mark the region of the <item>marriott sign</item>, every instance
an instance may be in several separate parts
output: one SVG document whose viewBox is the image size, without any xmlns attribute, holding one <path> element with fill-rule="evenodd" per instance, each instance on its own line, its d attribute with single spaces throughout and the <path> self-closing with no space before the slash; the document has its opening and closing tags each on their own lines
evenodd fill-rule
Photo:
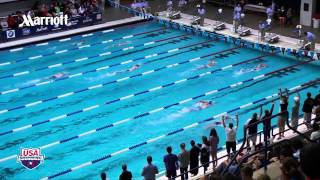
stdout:
<svg viewBox="0 0 320 180">
<path fill-rule="evenodd" d="M 32 18 L 29 14 L 28 16 L 24 15 L 23 16 L 22 15 L 24 22 L 20 24 L 19 23 L 19 27 L 30 26 L 28 27 L 38 25 L 43 26 L 52 25 L 56 26 L 63 25 L 67 25 L 68 23 L 68 16 L 66 15 L 63 16 L 63 15 L 55 17 L 36 17 L 32 19 Z"/>
</svg>

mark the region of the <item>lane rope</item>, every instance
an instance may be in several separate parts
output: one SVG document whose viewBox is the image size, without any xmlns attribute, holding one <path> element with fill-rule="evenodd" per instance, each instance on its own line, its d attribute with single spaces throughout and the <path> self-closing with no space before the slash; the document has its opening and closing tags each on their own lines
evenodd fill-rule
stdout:
<svg viewBox="0 0 320 180">
<path fill-rule="evenodd" d="M 190 47 L 199 45 L 207 43 L 214 41 L 215 40 L 209 40 L 211 41 L 200 42 L 202 43 L 197 43 L 185 46 L 179 48 L 175 48 L 175 51 L 170 50 L 168 51 L 164 51 L 159 53 L 147 55 L 148 56 L 142 56 L 134 59 L 126 60 L 125 60 L 121 62 L 109 65 L 98 68 L 98 71 L 105 70 L 113 67 L 120 66 L 124 64 L 127 64 L 132 63 L 136 61 L 147 59 L 161 55 L 167 54 L 185 49 Z M 45 85 L 56 81 L 60 81 L 64 79 L 70 78 L 82 75 L 81 73 L 77 73 L 72 75 L 67 76 L 54 80 L 49 80 L 42 82 L 32 84 L 18 88 L 7 90 L 0 92 L 0 95 L 10 94 L 16 92 L 34 87 Z M 53 68 L 61 66 L 65 64 L 69 64 L 75 62 L 75 63 L 88 60 L 92 58 L 96 57 L 96 55 L 95 56 L 78 59 L 66 62 L 53 65 L 43 68 L 37 70 L 41 70 L 49 68 Z M 170 42 L 166 43 L 164 43 L 156 46 L 152 46 L 138 51 L 140 51 L 147 49 L 158 47 L 163 45 L 170 44 Z M 105 61 L 109 59 L 113 59 L 115 57 L 110 57 L 110 58 L 97 61 L 93 62 L 95 63 Z M 101 54 L 97 56 L 105 56 L 111 54 L 111 52 Z M 188 35 L 183 35 L 180 37 L 179 35 L 179 38 L 183 37 Z M 176 37 L 172 37 L 172 39 L 178 38 Z M 119 57 L 123 55 L 118 55 Z M 138 52 L 134 51 L 133 53 Z M 168 39 L 167 37 L 166 40 Z M 97 70 L 92 70 L 95 71 Z"/>
<path fill-rule="evenodd" d="M 82 45 L 78 46 L 79 45 L 74 45 L 75 47 L 68 49 L 61 50 L 54 52 L 47 53 L 39 55 L 33 56 L 28 57 L 12 61 L 8 61 L 3 63 L 0 63 L 0 67 L 9 65 L 14 64 L 25 61 L 38 59 L 44 57 L 52 56 L 58 54 L 79 50 L 85 48 L 93 47 L 99 45 L 111 42 L 119 41 L 120 40 L 127 39 L 135 37 L 146 34 L 164 30 L 168 28 L 161 28 L 159 29 L 158 29 L 141 33 L 134 34 L 121 37 L 113 39 L 105 40 L 100 42 L 96 42 L 91 44 Z M 71 38 L 65 38 L 67 39 L 62 39 L 62 42 L 71 40 Z M 49 45 L 46 43 L 42 43 L 42 45 Z M 22 50 L 21 47 L 20 49 Z"/>
<path fill-rule="evenodd" d="M 95 54 L 91 56 L 87 57 L 82 57 L 75 60 L 72 60 L 60 63 L 54 64 L 47 66 L 38 68 L 33 70 L 29 70 L 15 73 L 2 76 L 0 76 L 0 80 L 3 79 L 13 78 L 16 77 L 24 75 L 30 74 L 33 72 L 38 72 L 44 70 L 60 67 L 73 63 L 79 62 L 92 59 L 98 57 L 102 57 L 111 55 L 119 52 L 123 52 L 141 47 L 145 47 L 150 45 L 155 44 L 173 39 L 187 36 L 189 35 L 183 34 L 185 35 L 173 36 L 169 38 L 166 38 L 155 41 L 151 41 L 146 43 L 139 44 L 135 46 L 131 46 L 123 48 L 118 49 L 113 51 L 109 51 L 98 54 Z M 67 52 L 67 50 L 60 50 L 62 51 L 58 51 L 55 53 L 59 54 Z M 33 59 L 43 57 L 41 55 L 37 56 L 33 57 Z M 153 47 L 157 47 L 165 45 L 165 43 L 157 46 L 153 46 Z"/>
<path fill-rule="evenodd" d="M 58 42 L 69 41 L 65 39 L 75 40 L 78 39 L 83 39 L 86 37 L 90 37 L 93 35 L 95 35 L 100 36 L 108 33 L 117 31 L 129 28 L 133 26 L 137 26 L 146 23 L 150 23 L 146 21 L 147 22 L 138 22 L 140 23 L 126 25 L 122 27 L 117 28 L 109 29 L 102 30 L 90 33 L 88 33 L 81 35 L 71 36 L 67 38 L 55 40 L 47 41 L 48 42 L 43 42 L 26 46 L 22 47 L 9 49 L 8 52 L 18 52 L 29 48 L 43 46 L 49 45 L 49 44 L 54 42 Z"/>
<path fill-rule="evenodd" d="M 83 109 L 74 111 L 70 113 L 65 114 L 58 116 L 42 121 L 32 124 L 27 125 L 7 131 L 3 132 L 0 133 L 0 136 L 2 136 L 14 133 L 28 129 L 32 128 L 33 127 L 63 119 L 69 116 L 71 116 L 85 112 L 95 109 L 99 108 L 101 105 L 97 104 Z M 187 79 L 180 80 L 160 86 L 155 87 L 147 90 L 142 91 L 119 98 L 105 102 L 104 105 L 107 105 L 132 98 L 140 95 L 149 93 L 175 85 L 190 80 L 199 78 L 206 75 L 210 74 L 212 73 L 203 73 L 198 75 L 197 75 Z M 272 73 L 268 73 L 256 76 L 252 78 L 232 84 L 222 88 L 209 92 L 207 93 L 209 94 L 213 94 L 221 91 L 239 86 L 245 83 L 246 83 L 260 79 L 273 74 L 279 73 L 279 72 L 287 69 L 291 69 L 294 67 L 314 61 L 315 60 L 308 60 L 310 61 L 306 61 L 293 65 L 289 66 L 286 68 L 282 68 L 278 70 L 272 71 Z M 91 88 L 98 88 L 102 85 L 98 85 Z M 56 99 L 58 98 L 54 98 L 52 99 Z"/>
<path fill-rule="evenodd" d="M 178 66 L 181 65 L 201 60 L 207 57 L 223 53 L 224 52 L 231 51 L 239 48 L 237 47 L 233 47 L 235 48 L 232 48 L 217 52 L 205 55 L 200 57 L 194 58 L 177 63 L 172 64 L 160 67 L 156 69 L 150 70 L 137 74 L 123 78 L 118 79 L 107 82 L 100 84 L 98 84 L 82 89 L 71 92 L 66 93 L 49 98 L 25 104 L 26 105 L 20 105 L 13 108 L 6 109 L 0 110 L 0 114 L 3 114 L 12 111 L 38 105 L 44 102 L 46 102 L 57 99 L 62 99 L 62 98 L 71 96 L 76 94 L 79 93 L 103 87 L 107 85 L 114 84 L 124 81 L 140 77 L 157 72 L 161 71 L 161 70 L 173 68 Z M 233 66 L 239 65 L 251 61 L 264 57 L 265 56 L 261 56 L 256 58 L 255 58 L 241 62 L 240 64 L 238 63 L 234 64 Z M 85 73 L 78 73 L 76 76 L 72 75 L 68 77 L 64 78 L 65 79 L 76 77 L 78 77 L 84 74 Z M 97 69 L 89 71 L 90 72 L 95 72 L 98 70 L 95 70 Z M 53 81 L 49 83 L 56 82 L 54 81 Z M 149 61 L 145 62 L 148 63 Z"/>
</svg>

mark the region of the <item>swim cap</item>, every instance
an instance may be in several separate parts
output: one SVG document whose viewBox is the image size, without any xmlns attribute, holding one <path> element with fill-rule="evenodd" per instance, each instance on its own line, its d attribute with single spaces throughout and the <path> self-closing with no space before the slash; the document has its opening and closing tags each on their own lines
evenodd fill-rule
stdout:
<svg viewBox="0 0 320 180">
<path fill-rule="evenodd" d="M 201 7 L 200 4 L 196 4 L 198 5 L 195 7 L 200 8 Z"/>
<path fill-rule="evenodd" d="M 295 96 L 294 99 L 295 102 L 297 102 L 301 99 L 297 96 Z"/>
</svg>

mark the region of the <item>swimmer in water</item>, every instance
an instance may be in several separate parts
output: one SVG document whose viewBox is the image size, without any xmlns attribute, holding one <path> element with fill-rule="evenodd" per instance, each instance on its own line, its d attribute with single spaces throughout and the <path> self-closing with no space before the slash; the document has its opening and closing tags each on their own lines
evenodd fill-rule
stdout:
<svg viewBox="0 0 320 180">
<path fill-rule="evenodd" d="M 137 65 L 139 64 L 132 66 L 131 68 L 126 71 L 132 72 L 136 70 L 141 67 L 141 65 Z"/>
<path fill-rule="evenodd" d="M 64 77 L 65 75 L 66 77 L 66 73 L 58 73 L 50 77 L 53 79 L 59 79 Z"/>
<path fill-rule="evenodd" d="M 191 110 L 192 111 L 197 111 L 209 108 L 212 104 L 213 106 L 213 102 L 211 101 L 201 100 L 195 104 Z"/>
<path fill-rule="evenodd" d="M 77 46 L 81 46 L 86 42 L 84 40 L 80 40 L 80 42 L 72 44 Z"/>
<path fill-rule="evenodd" d="M 197 68 L 198 70 L 202 69 L 206 69 L 212 67 L 216 65 L 216 62 L 214 60 L 210 60 L 208 63 L 208 64 L 201 66 Z"/>
<path fill-rule="evenodd" d="M 262 63 L 258 65 L 254 68 L 255 71 L 259 71 L 263 69 L 264 68 L 269 67 L 267 66 L 269 65 Z"/>
<path fill-rule="evenodd" d="M 113 44 L 107 47 L 108 48 L 120 47 L 126 45 L 128 45 L 132 43 L 131 41 L 124 41 L 126 42 L 115 44 Z"/>
<path fill-rule="evenodd" d="M 239 70 L 238 74 L 242 74 L 249 73 L 255 71 L 259 71 L 267 67 L 268 67 L 268 65 L 263 63 L 260 64 L 253 68 L 245 69 L 240 69 L 240 72 Z"/>
</svg>

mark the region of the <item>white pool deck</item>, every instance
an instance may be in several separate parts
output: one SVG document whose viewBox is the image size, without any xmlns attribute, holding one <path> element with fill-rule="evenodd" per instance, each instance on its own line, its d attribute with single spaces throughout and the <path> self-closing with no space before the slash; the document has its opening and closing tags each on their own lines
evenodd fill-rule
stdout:
<svg viewBox="0 0 320 180">
<path fill-rule="evenodd" d="M 277 43 L 272 44 L 272 46 L 288 48 L 299 50 L 301 46 L 298 39 L 293 38 L 279 35 L 280 39 L 281 40 Z M 162 11 L 164 12 L 159 12 L 159 18 L 165 20 L 170 21 L 188 26 L 191 26 L 191 23 L 194 16 L 192 15 L 181 13 L 181 18 L 176 20 L 172 20 L 166 17 L 167 11 Z M 241 40 L 242 39 L 251 42 L 263 44 L 267 44 L 264 42 L 262 42 L 260 37 L 259 36 L 259 31 L 254 29 L 249 28 L 251 31 L 252 35 L 245 37 L 241 37 Z M 240 37 L 239 35 L 233 32 L 233 25 L 231 24 L 225 23 L 226 27 L 226 29 L 220 31 L 216 31 L 217 34 L 221 34 L 227 36 L 238 38 Z M 213 25 L 218 23 L 216 22 L 219 22 L 211 19 L 209 19 L 205 18 L 204 22 L 204 26 L 196 26 L 199 28 L 206 31 L 213 32 Z M 320 44 L 317 43 L 315 48 L 315 52 L 320 52 Z M 195 27 L 194 24 L 193 27 Z"/>
<path fill-rule="evenodd" d="M 43 35 L 32 37 L 24 39 L 16 40 L 3 43 L 0 43 L 0 50 L 3 48 L 8 48 L 20 45 L 31 43 L 36 43 L 36 42 L 48 40 L 61 37 L 72 35 L 80 33 L 84 33 L 88 31 L 92 31 L 104 28 L 112 27 L 112 26 L 124 24 L 138 21 L 142 19 L 141 17 L 135 16 L 137 17 L 132 17 L 114 21 L 112 21 L 91 26 L 83 27 L 75 29 L 54 33 Z"/>
</svg>

